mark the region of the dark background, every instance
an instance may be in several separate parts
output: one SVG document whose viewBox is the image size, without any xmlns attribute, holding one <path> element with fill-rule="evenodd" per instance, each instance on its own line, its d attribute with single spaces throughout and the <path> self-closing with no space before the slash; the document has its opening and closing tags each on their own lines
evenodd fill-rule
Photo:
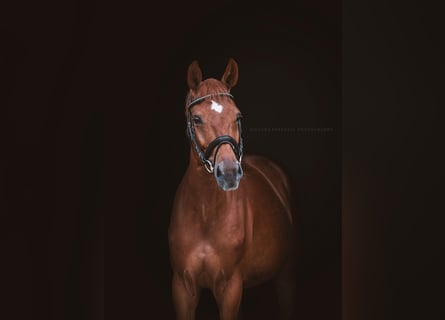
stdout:
<svg viewBox="0 0 445 320">
<path fill-rule="evenodd" d="M 106 215 L 105 275 L 106 313 L 118 318 L 149 318 L 156 313 L 167 319 L 174 319 L 170 286 L 171 276 L 166 235 L 174 193 L 188 163 L 189 147 L 185 132 L 184 101 L 187 92 L 185 71 L 193 59 L 199 60 L 204 77 L 220 78 L 230 56 L 237 60 L 240 68 L 239 83 L 232 91 L 244 116 L 245 147 L 247 153 L 261 153 L 281 163 L 289 173 L 293 182 L 297 207 L 301 214 L 304 252 L 299 297 L 296 302 L 299 316 L 310 319 L 340 319 L 341 274 L 340 257 L 340 181 L 340 7 L 307 4 L 293 5 L 281 2 L 271 4 L 226 2 L 210 5 L 206 2 L 176 3 L 174 11 L 169 4 L 156 6 L 156 12 L 150 4 L 118 7 L 113 25 L 113 75 L 114 99 L 111 122 L 114 127 L 107 133 L 116 147 L 109 157 L 114 168 L 113 182 L 119 189 L 113 191 L 113 216 Z M 274 319 L 276 305 L 272 299 L 268 304 L 270 287 L 246 291 L 243 311 L 257 319 Z M 215 317 L 216 307 L 210 295 L 204 295 L 197 313 L 204 319 Z M 305 128 L 331 128 L 330 132 L 296 132 Z M 289 129 L 293 130 L 270 133 L 261 130 Z M 151 16 L 162 17 L 160 21 Z"/>
<path fill-rule="evenodd" d="M 113 4 L 75 1 L 55 2 L 9 4 L 2 10 L 3 68 L 6 110 L 4 121 L 3 194 L 2 209 L 8 221 L 5 246 L 8 254 L 6 274 L 15 273 L 17 277 L 6 277 L 9 309 L 15 318 L 78 319 L 98 319 L 102 318 L 133 319 L 174 318 L 170 287 L 171 277 L 167 241 L 167 230 L 174 193 L 187 165 L 189 148 L 185 133 L 184 102 L 186 91 L 186 69 L 193 59 L 199 60 L 205 77 L 221 78 L 229 57 L 235 58 L 240 68 L 239 85 L 231 91 L 244 115 L 245 153 L 260 153 L 279 162 L 291 176 L 303 241 L 303 254 L 299 283 L 298 314 L 310 319 L 340 319 L 341 284 L 340 221 L 341 172 L 340 151 L 340 5 L 328 2 L 291 4 L 276 2 L 272 4 L 225 2 L 210 4 L 204 1 L 155 4 L 147 2 Z M 258 319 L 273 319 L 276 306 L 268 285 L 245 292 L 245 312 Z M 200 318 L 214 317 L 217 309 L 210 295 L 204 295 L 199 311 Z"/>
<path fill-rule="evenodd" d="M 343 284 L 343 319 L 445 319 L 444 299 L 445 271 L 444 202 L 444 124 L 443 99 L 444 51 L 442 43 L 444 26 L 438 5 L 433 2 L 397 1 L 346 1 L 343 7 L 342 70 L 343 190 L 342 196 Z"/>
<path fill-rule="evenodd" d="M 6 249 L 11 257 L 6 265 L 8 272 L 17 272 L 20 276 L 7 278 L 11 309 L 17 317 L 33 318 L 39 315 L 47 319 L 96 319 L 104 317 L 122 319 L 150 319 L 155 314 L 164 319 L 174 319 L 170 288 L 171 276 L 166 235 L 173 196 L 188 162 L 188 144 L 185 133 L 184 105 L 187 66 L 193 59 L 199 60 L 205 77 L 221 77 L 229 57 L 235 58 L 240 67 L 239 85 L 232 91 L 243 114 L 246 152 L 263 154 L 279 162 L 290 173 L 303 241 L 298 313 L 314 319 L 340 319 L 341 274 L 340 263 L 340 56 L 340 4 L 302 2 L 298 5 L 278 2 L 272 4 L 225 2 L 210 4 L 204 1 L 155 4 L 147 2 L 113 4 L 75 1 L 61 3 L 55 2 L 7 4 L 3 10 L 4 72 L 4 99 L 8 106 L 3 126 L 6 139 L 4 163 L 3 206 L 8 222 Z M 274 300 L 267 304 L 269 286 L 246 292 L 245 311 L 258 319 L 274 317 Z M 201 317 L 215 315 L 216 309 L 210 296 L 204 296 L 199 313 Z"/>
<path fill-rule="evenodd" d="M 300 209 L 304 212 L 305 257 L 298 304 L 304 319 L 337 319 L 339 293 L 339 211 L 338 148 L 340 128 L 338 101 L 340 57 L 342 66 L 341 83 L 343 147 L 342 204 L 343 272 L 343 319 L 443 319 L 443 274 L 443 194 L 443 63 L 441 10 L 405 1 L 401 6 L 391 2 L 347 2 L 343 5 L 342 36 L 340 40 L 340 3 L 302 1 L 300 5 L 277 2 L 268 5 L 224 2 L 210 6 L 204 3 L 114 3 L 78 1 L 3 2 L 0 8 L 1 44 L 1 121 L 2 134 L 0 207 L 2 232 L 1 287 L 5 297 L 1 311 L 10 319 L 60 319 L 149 318 L 156 311 L 171 319 L 168 255 L 165 235 L 172 192 L 186 165 L 187 147 L 182 114 L 186 68 L 192 59 L 199 59 L 205 76 L 220 77 L 228 57 L 234 57 L 240 63 L 240 83 L 232 90 L 245 116 L 246 152 L 261 152 L 280 162 L 291 174 Z M 260 133 L 254 129 L 266 127 L 334 127 L 331 133 Z M 244 300 L 246 304 L 260 307 L 265 317 L 270 311 L 264 299 L 264 291 L 258 290 Z M 206 298 L 202 314 L 214 312 L 211 300 Z M 339 39 L 343 44 L 340 56 Z"/>
<path fill-rule="evenodd" d="M 108 30 L 104 23 L 104 12 L 93 2 L 69 1 L 15 2 L 11 1 L 0 4 L 1 44 L 1 77 L 2 81 L 1 108 L 2 112 L 1 189 L 0 209 L 2 220 L 2 270 L 1 289 L 4 296 L 1 319 L 103 319 L 104 249 L 104 203 L 108 202 L 105 187 L 110 179 L 106 169 L 106 107 L 110 101 L 109 73 L 106 53 Z"/>
</svg>

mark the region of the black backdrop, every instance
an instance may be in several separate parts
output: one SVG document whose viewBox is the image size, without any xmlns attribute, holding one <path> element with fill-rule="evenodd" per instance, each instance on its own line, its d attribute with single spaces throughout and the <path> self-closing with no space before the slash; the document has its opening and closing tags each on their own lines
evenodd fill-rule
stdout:
<svg viewBox="0 0 445 320">
<path fill-rule="evenodd" d="M 254 23 L 242 26 L 262 42 L 271 43 L 267 30 L 284 31 L 278 42 L 286 47 L 282 57 L 294 71 L 302 66 L 287 53 L 315 47 L 321 65 L 335 67 L 335 63 L 325 63 L 331 53 L 320 49 L 330 41 L 316 41 L 325 37 L 306 37 L 312 44 L 286 41 L 292 34 L 304 38 L 308 28 L 302 34 L 296 23 L 317 25 L 322 34 L 335 34 L 340 8 L 333 2 L 307 1 L 298 8 L 275 1 L 270 5 L 223 3 L 196 8 L 197 3 L 117 4 L 76 1 L 4 2 L 0 4 L 1 80 L 0 224 L 1 232 L 0 284 L 2 294 L 1 319 L 97 319 L 110 318 L 153 319 L 152 313 L 160 311 L 166 319 L 172 315 L 169 294 L 166 244 L 162 240 L 168 218 L 168 193 L 181 174 L 186 154 L 177 127 L 183 125 L 181 114 L 149 107 L 172 100 L 182 104 L 183 76 L 190 59 L 202 60 L 206 75 L 219 75 L 228 55 L 239 59 L 241 70 L 240 86 L 233 90 L 244 112 L 253 106 L 249 101 L 262 95 L 261 103 L 278 96 L 273 89 L 250 95 L 251 85 L 265 85 L 256 64 L 241 53 L 250 51 L 241 46 L 230 52 L 213 49 L 222 41 L 230 40 L 233 49 L 238 34 L 201 41 L 190 30 L 223 30 L 232 28 L 226 19 L 219 21 L 207 16 L 218 17 L 231 5 L 238 16 Z M 443 319 L 444 254 L 443 211 L 443 84 L 442 11 L 428 3 L 406 2 L 344 1 L 343 5 L 342 62 L 343 199 L 342 203 L 343 273 L 343 319 Z M 337 305 L 331 293 L 338 293 L 338 286 L 326 280 L 336 281 L 336 263 L 330 264 L 336 242 L 329 248 L 323 247 L 338 229 L 329 227 L 331 220 L 320 220 L 316 215 L 306 217 L 306 251 L 303 296 L 299 303 L 306 319 L 330 319 Z M 317 175 L 307 186 L 303 183 L 315 170 L 301 170 L 300 165 L 289 165 L 296 155 L 287 148 L 274 149 L 277 142 L 286 139 L 295 142 L 296 150 L 307 150 L 303 144 L 334 135 L 309 135 L 306 141 L 301 135 L 280 133 L 266 135 L 247 130 L 250 151 L 261 151 L 278 160 L 287 167 L 299 192 L 313 190 Z M 273 64 L 260 59 L 266 74 L 277 75 L 280 47 L 266 49 L 257 42 L 250 49 L 256 57 L 275 56 Z M 282 126 L 283 117 L 264 124 L 258 112 L 249 111 L 249 127 Z M 312 101 L 324 115 L 333 111 L 329 121 L 310 125 L 334 126 L 336 112 Z M 327 72 L 312 88 L 334 88 L 336 81 L 326 81 Z M 299 206 L 320 213 L 321 204 L 309 207 L 310 197 L 301 197 Z M 328 151 L 319 143 L 312 151 L 314 167 L 322 165 L 316 150 Z M 246 81 L 253 76 L 245 64 L 250 64 L 261 81 Z M 325 226 L 324 237 L 317 237 L 315 231 L 317 226 Z M 162 149 L 175 158 L 162 157 L 156 150 Z M 280 14 L 281 18 L 264 19 L 264 14 Z M 308 125 L 295 117 L 292 126 Z M 155 193 L 148 192 L 149 185 L 160 186 Z M 171 130 L 176 138 L 173 145 L 167 135 Z M 333 35 L 331 48 L 337 47 L 337 37 Z M 283 114 L 291 104 L 279 105 Z M 265 305 L 262 300 L 254 299 L 253 305 Z M 212 28 L 202 24 L 203 20 L 212 22 Z M 301 77 L 298 81 L 306 83 L 311 78 Z M 279 28 L 291 20 L 289 28 Z"/>
<path fill-rule="evenodd" d="M 187 164 L 189 149 L 185 134 L 184 104 L 186 67 L 194 58 L 199 61 L 205 77 L 221 77 L 229 57 L 235 58 L 240 68 L 239 84 L 232 91 L 243 114 L 246 152 L 263 154 L 279 162 L 290 174 L 302 229 L 303 247 L 302 274 L 297 308 L 304 319 L 340 319 L 341 287 L 340 197 L 341 193 L 340 113 L 341 101 L 340 3 L 303 1 L 292 4 L 276 1 L 270 4 L 227 2 L 212 4 L 203 1 L 155 4 L 147 2 L 112 4 L 75 1 L 60 3 L 54 1 L 37 4 L 9 4 L 3 12 L 3 38 L 9 49 L 4 53 L 5 101 L 8 106 L 3 126 L 6 139 L 3 161 L 4 177 L 2 209 L 12 228 L 8 229 L 6 245 L 12 258 L 5 267 L 21 275 L 6 279 L 11 301 L 9 307 L 17 317 L 31 318 L 41 315 L 47 319 L 100 319 L 104 317 L 120 319 L 174 319 L 170 293 L 170 270 L 166 235 L 173 195 Z M 270 319 L 274 312 L 267 302 L 267 286 L 246 293 L 246 311 L 258 319 Z M 214 315 L 215 307 L 210 297 L 204 296 L 199 316 Z"/>
<path fill-rule="evenodd" d="M 187 67 L 192 60 L 198 59 L 205 77 L 221 77 L 229 57 L 233 57 L 239 63 L 240 73 L 239 83 L 232 91 L 244 116 L 245 147 L 247 153 L 262 153 L 281 163 L 290 174 L 295 186 L 296 203 L 302 214 L 304 253 L 300 298 L 296 303 L 302 315 L 309 319 L 340 319 L 341 274 L 340 263 L 340 98 L 340 4 L 323 5 L 274 3 L 239 5 L 236 1 L 211 5 L 205 2 L 191 3 L 176 3 L 174 10 L 169 4 L 158 6 L 153 13 L 150 5 L 127 6 L 118 11 L 113 28 L 115 37 L 113 51 L 115 56 L 113 68 L 114 96 L 112 128 L 108 131 L 111 143 L 120 146 L 112 150 L 113 178 L 120 191 L 113 190 L 113 196 L 118 195 L 113 209 L 120 208 L 110 219 L 107 214 L 105 274 L 106 310 L 110 308 L 117 317 L 149 318 L 152 313 L 162 314 L 164 319 L 173 319 L 170 288 L 171 271 L 169 265 L 166 235 L 174 192 L 187 165 L 189 148 L 185 133 L 184 100 L 187 89 L 185 79 Z M 266 303 L 268 287 L 245 294 L 246 311 L 258 319 L 272 319 L 274 312 Z M 211 298 L 204 296 L 198 313 L 204 319 L 215 314 L 215 307 Z M 327 128 L 331 131 L 319 132 L 296 131 L 305 128 Z M 160 15 L 162 22 L 150 17 Z"/>
</svg>

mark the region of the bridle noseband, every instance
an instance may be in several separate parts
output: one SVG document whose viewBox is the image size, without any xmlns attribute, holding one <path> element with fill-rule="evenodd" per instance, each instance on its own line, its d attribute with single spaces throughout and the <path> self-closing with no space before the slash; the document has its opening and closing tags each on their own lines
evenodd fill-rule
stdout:
<svg viewBox="0 0 445 320">
<path fill-rule="evenodd" d="M 229 97 L 234 101 L 234 97 L 229 93 L 215 93 L 195 98 L 197 99 L 190 99 L 187 108 L 188 108 L 187 129 L 188 136 L 191 142 L 194 146 L 198 156 L 202 163 L 208 173 L 213 173 L 214 168 L 214 164 L 209 158 L 216 147 L 215 157 L 221 145 L 226 144 L 230 145 L 237 158 L 240 163 L 243 155 L 243 146 L 241 126 L 241 120 L 239 117 L 237 121 L 239 133 L 239 143 L 232 137 L 228 135 L 224 135 L 216 137 L 213 141 L 212 140 L 204 151 L 202 150 L 197 142 L 194 125 L 192 119 L 191 108 L 196 105 L 202 102 L 207 98 L 214 96 L 225 96 Z"/>
</svg>

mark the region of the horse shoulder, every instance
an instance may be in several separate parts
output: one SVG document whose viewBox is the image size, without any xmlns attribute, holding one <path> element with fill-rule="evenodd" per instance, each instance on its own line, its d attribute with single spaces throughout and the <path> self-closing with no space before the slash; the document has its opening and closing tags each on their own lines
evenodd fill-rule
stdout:
<svg viewBox="0 0 445 320">
<path fill-rule="evenodd" d="M 280 166 L 271 160 L 261 156 L 253 155 L 249 155 L 244 158 L 244 163 L 246 168 L 245 171 L 262 178 L 263 181 L 267 183 L 281 203 L 291 224 L 293 223 L 293 219 L 290 204 L 290 185 L 288 176 Z"/>
</svg>

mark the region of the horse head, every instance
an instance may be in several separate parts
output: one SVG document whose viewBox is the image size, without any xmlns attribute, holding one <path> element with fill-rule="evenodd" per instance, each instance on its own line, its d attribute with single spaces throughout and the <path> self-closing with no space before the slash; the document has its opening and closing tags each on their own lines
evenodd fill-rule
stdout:
<svg viewBox="0 0 445 320">
<path fill-rule="evenodd" d="M 190 141 L 194 149 L 196 159 L 208 173 L 213 174 L 219 187 L 225 191 L 236 190 L 243 175 L 241 163 L 243 150 L 241 130 L 241 114 L 235 103 L 230 91 L 238 82 L 238 66 L 234 59 L 230 59 L 221 80 L 210 78 L 202 81 L 202 73 L 197 61 L 192 62 L 188 68 L 187 79 L 189 90 L 186 101 L 187 130 Z"/>
</svg>

